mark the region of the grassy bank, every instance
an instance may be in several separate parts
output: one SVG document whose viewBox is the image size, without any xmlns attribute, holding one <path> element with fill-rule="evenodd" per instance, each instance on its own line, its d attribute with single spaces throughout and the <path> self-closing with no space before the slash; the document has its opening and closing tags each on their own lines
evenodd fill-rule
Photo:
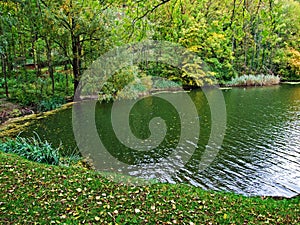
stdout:
<svg viewBox="0 0 300 225">
<path fill-rule="evenodd" d="M 204 191 L 198 188 L 185 185 L 156 184 L 148 187 L 132 187 L 110 182 L 97 173 L 80 168 L 72 168 L 53 166 L 31 162 L 14 155 L 0 153 L 0 224 L 26 224 L 36 222 L 40 224 L 56 224 L 60 223 L 75 224 L 83 223 L 88 224 L 153 224 L 157 223 L 164 224 L 294 224 L 300 224 L 300 198 L 285 200 L 263 199 L 259 197 L 249 198 L 240 195 L 210 192 Z"/>
</svg>

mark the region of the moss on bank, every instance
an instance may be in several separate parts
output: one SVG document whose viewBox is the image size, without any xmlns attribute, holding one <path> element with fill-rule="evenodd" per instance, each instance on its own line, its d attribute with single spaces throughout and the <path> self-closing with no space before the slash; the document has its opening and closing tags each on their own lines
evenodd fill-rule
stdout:
<svg viewBox="0 0 300 225">
<path fill-rule="evenodd" d="M 72 168 L 52 166 L 31 162 L 14 155 L 0 153 L 0 224 L 31 224 L 35 222 L 39 224 L 56 224 L 60 223 L 73 224 L 83 223 L 88 224 L 154 224 L 158 223 L 163 224 L 300 224 L 300 198 L 278 200 L 267 198 L 253 197 L 249 198 L 235 194 L 204 191 L 198 188 L 185 185 L 157 184 L 149 186 L 136 187 L 113 183 L 103 177 L 98 173 L 80 168 Z"/>
<path fill-rule="evenodd" d="M 30 125 L 34 121 L 42 119 L 48 116 L 56 113 L 59 111 L 64 110 L 70 107 L 74 104 L 74 102 L 70 102 L 63 105 L 61 107 L 54 110 L 49 111 L 36 114 L 32 114 L 20 117 L 10 119 L 4 123 L 0 125 L 0 138 L 16 136 L 17 135 L 25 128 Z"/>
</svg>

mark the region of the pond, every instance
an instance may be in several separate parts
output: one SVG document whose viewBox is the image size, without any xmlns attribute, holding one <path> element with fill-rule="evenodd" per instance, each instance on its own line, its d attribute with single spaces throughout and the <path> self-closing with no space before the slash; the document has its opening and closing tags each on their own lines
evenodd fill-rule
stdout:
<svg viewBox="0 0 300 225">
<path fill-rule="evenodd" d="M 120 141 L 114 131 L 111 118 L 112 110 L 120 114 L 120 119 L 124 112 L 124 103 L 115 105 L 110 103 L 104 104 L 97 104 L 94 111 L 96 128 L 102 144 L 112 156 L 127 166 L 126 171 L 133 176 L 148 178 L 154 178 L 161 182 L 178 183 L 186 183 L 206 189 L 229 191 L 246 195 L 277 196 L 291 197 L 300 193 L 300 85 L 286 85 L 251 88 L 235 88 L 222 91 L 226 105 L 227 116 L 226 131 L 222 145 L 215 158 L 205 170 L 199 170 L 199 164 L 201 156 L 207 147 L 212 128 L 210 106 L 202 90 L 194 90 L 188 93 L 196 107 L 200 129 L 200 134 L 195 136 L 181 144 L 182 151 L 195 148 L 192 153 L 187 150 L 188 162 L 175 173 L 169 173 L 167 169 L 159 171 L 159 176 L 146 172 L 161 158 L 168 158 L 172 152 L 181 141 L 180 137 L 181 133 L 180 115 L 172 105 L 157 96 L 143 98 L 135 104 L 128 116 L 131 131 L 120 130 L 126 136 L 129 131 L 142 141 L 149 150 L 141 151 L 133 150 Z M 31 136 L 33 131 L 37 132 L 41 137 L 50 141 L 55 145 L 59 145 L 60 141 L 64 145 L 76 150 L 76 143 L 72 127 L 72 108 L 59 112 L 41 120 L 36 121 L 23 132 L 22 136 Z M 150 120 L 158 117 L 162 118 L 166 124 L 165 128 L 161 129 L 162 134 L 166 133 L 161 143 L 153 143 L 154 149 L 150 140 L 151 130 L 148 122 L 162 123 L 160 120 Z M 181 101 L 181 93 L 173 93 L 177 101 Z M 83 116 L 86 112 L 82 111 L 82 124 L 88 123 Z M 87 140 L 86 145 L 93 140 Z M 123 171 L 121 167 L 116 172 Z M 129 99 L 125 105 L 130 104 Z M 145 170 L 140 170 L 142 165 Z M 134 148 L 140 148 L 137 144 Z M 186 102 L 182 102 L 183 107 Z"/>
</svg>

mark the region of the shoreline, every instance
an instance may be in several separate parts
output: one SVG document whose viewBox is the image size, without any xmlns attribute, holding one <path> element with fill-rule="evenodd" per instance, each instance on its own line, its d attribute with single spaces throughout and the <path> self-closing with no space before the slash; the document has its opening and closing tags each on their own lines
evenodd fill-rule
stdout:
<svg viewBox="0 0 300 225">
<path fill-rule="evenodd" d="M 56 109 L 44 112 L 36 112 L 29 108 L 31 107 L 21 106 L 16 103 L 11 102 L 5 99 L 0 99 L 0 133 L 4 127 L 14 121 L 19 121 L 26 120 L 32 118 L 38 119 L 66 108 L 77 102 L 75 101 L 68 102 Z M 188 86 L 190 87 L 184 86 L 186 87 L 180 87 L 161 89 L 152 89 L 147 92 L 144 92 L 138 95 L 138 98 L 142 98 L 147 96 L 170 92 L 190 92 L 190 91 L 203 88 L 204 87 L 196 87 Z M 268 87 L 284 85 L 300 85 L 300 81 L 283 81 L 278 84 L 268 85 L 239 85 L 240 86 L 221 84 L 217 84 L 219 90 L 230 90 L 234 88 L 249 88 L 262 87 L 260 88 Z M 99 100 L 99 96 L 85 96 L 79 101 L 91 100 L 95 100 L 95 101 Z M 13 112 L 17 109 L 20 111 L 19 115 L 15 115 Z M 5 110 L 7 104 L 11 105 L 11 109 Z M 21 110 L 25 110 L 23 114 Z M 28 113 L 25 112 L 27 109 Z M 0 139 L 2 136 L 0 134 Z M 209 88 L 210 86 L 206 86 Z M 101 103 L 104 101 L 100 101 Z"/>
<path fill-rule="evenodd" d="M 37 120 L 42 119 L 59 111 L 66 109 L 70 107 L 75 103 L 73 102 L 69 102 L 56 109 L 49 111 L 45 112 L 35 113 L 17 117 L 13 117 L 9 118 L 4 122 L 0 124 L 0 138 L 3 138 L 10 135 L 16 135 L 21 132 L 23 132 L 19 130 L 30 125 L 32 120 Z"/>
</svg>

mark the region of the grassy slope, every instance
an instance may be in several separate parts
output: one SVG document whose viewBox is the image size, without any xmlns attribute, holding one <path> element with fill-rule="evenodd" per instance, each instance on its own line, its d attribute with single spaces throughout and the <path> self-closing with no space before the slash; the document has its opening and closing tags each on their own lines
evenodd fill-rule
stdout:
<svg viewBox="0 0 300 225">
<path fill-rule="evenodd" d="M 203 191 L 198 188 L 182 185 L 157 184 L 145 187 L 132 187 L 113 183 L 103 178 L 97 173 L 79 168 L 66 168 L 51 166 L 30 162 L 17 156 L 0 153 L 0 224 L 22 224 L 38 222 L 39 224 L 64 223 L 78 224 L 83 222 L 89 224 L 100 223 L 98 224 L 112 223 L 143 224 L 150 223 L 171 224 L 175 223 L 184 224 L 300 224 L 300 197 L 288 200 L 280 200 L 256 198 L 249 198 L 238 195 Z"/>
</svg>

